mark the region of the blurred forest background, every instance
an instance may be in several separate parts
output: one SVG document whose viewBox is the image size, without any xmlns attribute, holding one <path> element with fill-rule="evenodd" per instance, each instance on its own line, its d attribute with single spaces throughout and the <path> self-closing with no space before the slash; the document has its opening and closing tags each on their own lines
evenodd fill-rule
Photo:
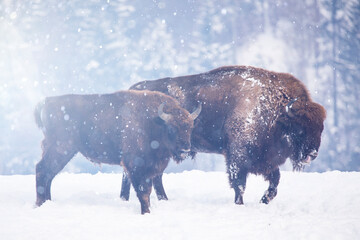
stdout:
<svg viewBox="0 0 360 240">
<path fill-rule="evenodd" d="M 33 174 L 35 163 L 40 160 L 42 134 L 33 121 L 33 110 L 37 102 L 46 96 L 74 93 L 105 93 L 124 89 L 141 80 L 200 73 L 225 65 L 251 65 L 271 70 L 291 73 L 305 83 L 315 101 L 327 108 L 327 118 L 319 156 L 306 171 L 350 170 L 360 171 L 360 0 L 354 0 L 205 0 L 116 0 L 46 0 L 0 0 L 0 174 Z M 177 166 L 171 164 L 167 171 L 180 171 L 194 169 L 209 171 L 224 169 L 223 158 L 215 155 L 200 154 L 195 162 L 188 160 Z M 121 171 L 121 167 L 104 166 L 98 168 L 78 155 L 65 169 L 74 172 Z"/>
</svg>

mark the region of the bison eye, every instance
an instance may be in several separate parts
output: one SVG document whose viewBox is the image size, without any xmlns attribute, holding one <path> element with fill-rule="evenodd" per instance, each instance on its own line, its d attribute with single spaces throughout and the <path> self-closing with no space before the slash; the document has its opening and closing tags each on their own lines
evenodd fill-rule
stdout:
<svg viewBox="0 0 360 240">
<path fill-rule="evenodd" d="M 304 129 L 305 128 L 303 128 L 299 125 L 294 125 L 293 128 L 293 133 L 297 136 L 303 136 L 305 132 Z"/>
</svg>

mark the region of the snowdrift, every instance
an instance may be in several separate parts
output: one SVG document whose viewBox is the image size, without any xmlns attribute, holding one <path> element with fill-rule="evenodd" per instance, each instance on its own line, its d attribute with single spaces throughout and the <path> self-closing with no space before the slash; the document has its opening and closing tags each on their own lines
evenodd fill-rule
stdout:
<svg viewBox="0 0 360 240">
<path fill-rule="evenodd" d="M 233 203 L 234 195 L 228 184 L 226 174 L 222 172 L 191 171 L 175 174 L 165 174 L 163 180 L 170 201 L 158 201 L 153 191 L 151 198 L 151 214 L 140 216 L 140 205 L 132 189 L 129 203 L 120 200 L 121 175 L 99 173 L 95 175 L 62 173 L 55 178 L 52 187 L 52 199 L 39 208 L 34 208 L 35 196 L 35 177 L 31 175 L 0 176 L 0 239 L 125 239 L 325 239 L 360 239 L 360 172 L 299 173 L 283 172 L 277 197 L 268 205 L 258 203 L 268 184 L 260 177 L 250 175 L 244 198 L 245 205 L 239 207 Z"/>
</svg>

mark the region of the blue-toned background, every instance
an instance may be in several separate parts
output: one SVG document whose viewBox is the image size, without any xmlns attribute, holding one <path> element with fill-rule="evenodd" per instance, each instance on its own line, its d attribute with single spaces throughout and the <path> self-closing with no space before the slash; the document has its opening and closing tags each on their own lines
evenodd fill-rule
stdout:
<svg viewBox="0 0 360 240">
<path fill-rule="evenodd" d="M 124 89 L 141 80 L 198 73 L 225 65 L 251 65 L 281 72 L 290 72 L 305 83 L 314 99 L 326 107 L 328 115 L 319 157 L 307 171 L 343 170 L 360 170 L 360 2 L 356 0 L 310 0 L 304 1 L 290 0 L 286 1 L 268 0 L 242 1 L 190 0 L 179 1 L 173 0 L 107 0 L 72 1 L 58 0 L 43 1 L 39 0 L 0 0 L 0 174 L 25 174 L 34 173 L 34 166 L 41 156 L 40 144 L 42 137 L 33 120 L 33 110 L 36 103 L 46 96 L 74 93 L 104 93 Z M 171 164 L 167 171 L 182 171 L 187 169 L 224 170 L 224 163 L 221 156 L 200 154 L 195 162 L 188 160 L 180 165 Z M 68 172 L 122 171 L 120 167 L 107 166 L 97 167 L 78 156 L 65 168 Z"/>
</svg>

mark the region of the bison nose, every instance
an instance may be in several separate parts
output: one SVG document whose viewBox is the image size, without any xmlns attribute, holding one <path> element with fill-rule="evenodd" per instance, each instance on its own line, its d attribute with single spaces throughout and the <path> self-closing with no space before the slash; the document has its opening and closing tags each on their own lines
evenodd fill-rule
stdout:
<svg viewBox="0 0 360 240">
<path fill-rule="evenodd" d="M 312 150 L 314 151 L 311 151 L 308 155 L 305 160 L 306 163 L 309 163 L 315 159 L 318 155 L 318 154 L 317 150 Z"/>
<path fill-rule="evenodd" d="M 183 153 L 187 153 L 190 152 L 190 149 L 181 149 L 182 154 Z"/>
<path fill-rule="evenodd" d="M 309 155 L 312 159 L 313 161 L 318 155 L 318 154 L 317 150 L 314 149 Z"/>
</svg>

